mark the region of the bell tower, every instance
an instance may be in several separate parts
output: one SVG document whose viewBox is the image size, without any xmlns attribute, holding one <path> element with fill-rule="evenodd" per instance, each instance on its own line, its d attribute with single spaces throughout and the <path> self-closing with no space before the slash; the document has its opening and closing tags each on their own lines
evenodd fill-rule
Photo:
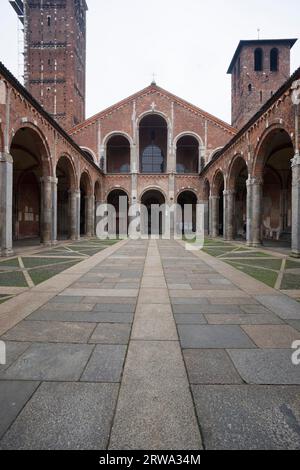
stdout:
<svg viewBox="0 0 300 470">
<path fill-rule="evenodd" d="M 40 103 L 66 130 L 85 120 L 85 82 L 86 60 L 86 15 L 87 7 L 86 0 L 15 0 L 10 2 L 24 26 L 24 84 L 28 90 Z"/>
<path fill-rule="evenodd" d="M 235 52 L 227 73 L 232 75 L 232 125 L 238 129 L 242 128 L 247 122 L 280 87 L 290 77 L 290 50 L 298 39 L 273 39 L 269 40 L 265 39 L 261 40 L 241 40 Z"/>
</svg>

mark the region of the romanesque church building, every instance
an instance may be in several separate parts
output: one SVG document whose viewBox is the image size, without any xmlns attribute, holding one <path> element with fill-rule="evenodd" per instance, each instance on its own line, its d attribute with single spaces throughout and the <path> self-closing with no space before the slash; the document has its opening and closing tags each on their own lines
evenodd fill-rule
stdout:
<svg viewBox="0 0 300 470">
<path fill-rule="evenodd" d="M 0 63 L 0 247 L 2 256 L 12 255 L 15 243 L 32 238 L 46 245 L 52 245 L 62 239 L 78 239 L 95 235 L 96 210 L 99 203 L 108 202 L 118 208 L 119 196 L 126 196 L 128 204 L 142 203 L 149 207 L 153 204 L 203 204 L 205 208 L 205 231 L 209 236 L 243 240 L 251 247 L 266 243 L 290 246 L 293 256 L 300 256 L 300 157 L 299 153 L 300 109 L 300 67 L 290 76 L 290 53 L 296 38 L 249 40 L 241 40 L 234 53 L 227 72 L 231 74 L 232 124 L 227 123 L 157 85 L 154 81 L 145 88 L 87 119 L 85 115 L 86 73 L 86 19 L 87 5 L 85 0 L 16 0 L 10 2 L 24 28 L 25 50 L 24 86 Z"/>
</svg>

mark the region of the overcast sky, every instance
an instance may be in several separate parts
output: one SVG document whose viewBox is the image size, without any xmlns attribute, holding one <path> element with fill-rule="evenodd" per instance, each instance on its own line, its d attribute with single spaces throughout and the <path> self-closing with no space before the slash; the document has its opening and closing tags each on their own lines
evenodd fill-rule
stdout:
<svg viewBox="0 0 300 470">
<path fill-rule="evenodd" d="M 230 76 L 225 74 L 236 47 L 240 39 L 257 39 L 257 27 L 261 38 L 275 38 L 300 37 L 300 0 L 294 0 L 178 0 L 87 0 L 89 8 L 87 15 L 87 100 L 86 113 L 87 117 L 92 115 L 150 84 L 154 71 L 158 85 L 230 123 Z M 0 50 L 1 61 L 18 77 L 18 49 L 17 18 L 8 0 L 1 0 L 0 29 L 1 33 Z M 292 49 L 291 72 L 300 66 L 300 40 Z"/>
</svg>

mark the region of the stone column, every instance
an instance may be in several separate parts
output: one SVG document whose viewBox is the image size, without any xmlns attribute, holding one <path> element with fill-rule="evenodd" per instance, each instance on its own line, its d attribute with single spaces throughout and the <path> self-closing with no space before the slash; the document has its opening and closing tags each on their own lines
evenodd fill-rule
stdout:
<svg viewBox="0 0 300 470">
<path fill-rule="evenodd" d="M 0 256 L 10 256 L 13 254 L 12 243 L 12 217 L 13 195 L 13 160 L 10 154 L 4 153 L 0 153 Z"/>
<path fill-rule="evenodd" d="M 220 197 L 218 196 L 210 196 L 211 217 L 211 236 L 216 238 L 219 234 L 219 201 Z"/>
<path fill-rule="evenodd" d="M 52 233 L 52 209 L 53 205 L 52 196 L 52 184 L 53 178 L 48 176 L 49 177 L 42 177 L 41 180 L 41 242 L 47 246 L 51 245 Z"/>
<path fill-rule="evenodd" d="M 70 238 L 73 240 L 79 240 L 80 238 L 80 211 L 80 197 L 80 191 L 78 190 L 70 190 L 69 193 L 69 214 L 70 234 Z"/>
<path fill-rule="evenodd" d="M 251 247 L 252 239 L 252 188 L 251 177 L 249 176 L 246 182 L 246 187 L 247 191 L 246 198 L 246 244 Z"/>
<path fill-rule="evenodd" d="M 207 236 L 209 233 L 209 201 L 207 200 L 199 200 L 199 204 L 203 205 L 204 207 L 204 236 Z"/>
<path fill-rule="evenodd" d="M 224 239 L 227 240 L 233 240 L 234 236 L 234 215 L 235 195 L 235 191 L 233 190 L 224 190 L 223 194 L 224 198 Z"/>
<path fill-rule="evenodd" d="M 92 195 L 90 196 L 86 196 L 86 236 L 91 238 L 94 234 L 94 219 L 95 201 L 95 197 L 96 196 Z"/>
<path fill-rule="evenodd" d="M 261 178 L 255 177 L 249 177 L 247 181 L 247 233 L 249 229 L 249 233 L 247 235 L 247 243 L 252 246 L 260 246 L 262 242 L 261 236 L 262 214 L 262 192 L 263 182 Z"/>
<path fill-rule="evenodd" d="M 52 237 L 51 235 L 52 243 L 53 245 L 57 244 L 57 189 L 58 179 L 56 178 L 52 178 Z"/>
<path fill-rule="evenodd" d="M 300 154 L 296 154 L 291 161 L 292 171 L 292 256 L 296 257 L 300 257 Z"/>
</svg>

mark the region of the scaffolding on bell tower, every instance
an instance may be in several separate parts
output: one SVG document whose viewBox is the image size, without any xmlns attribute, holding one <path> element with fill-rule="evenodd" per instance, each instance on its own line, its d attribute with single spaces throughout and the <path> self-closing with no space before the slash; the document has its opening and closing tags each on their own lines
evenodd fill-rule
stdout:
<svg viewBox="0 0 300 470">
<path fill-rule="evenodd" d="M 18 58 L 18 80 L 22 83 L 24 83 L 25 66 L 24 61 L 24 48 L 25 44 L 24 37 L 25 13 L 24 4 L 23 0 L 9 0 L 9 2 L 17 14 L 19 20 L 17 28 L 17 36 Z"/>
</svg>

